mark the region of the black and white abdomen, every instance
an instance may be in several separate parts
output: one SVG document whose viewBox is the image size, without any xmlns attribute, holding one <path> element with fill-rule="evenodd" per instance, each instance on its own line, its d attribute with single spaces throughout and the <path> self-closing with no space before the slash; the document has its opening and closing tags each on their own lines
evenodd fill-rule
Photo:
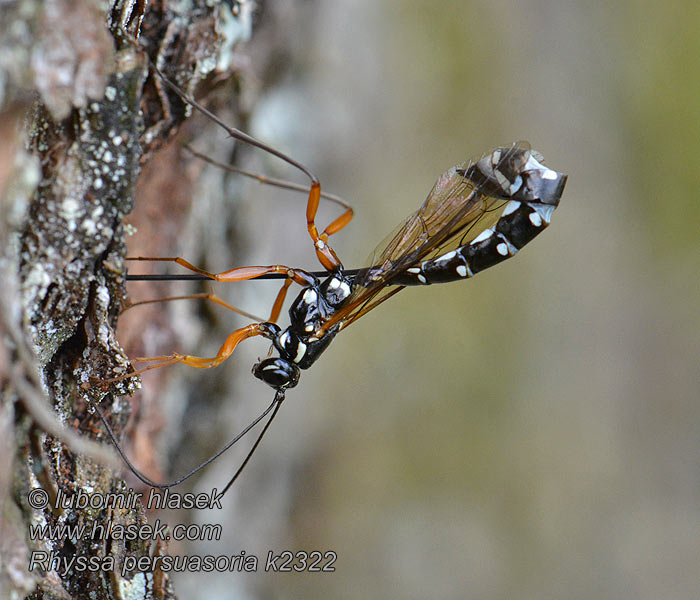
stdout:
<svg viewBox="0 0 700 600">
<path fill-rule="evenodd" d="M 549 225 L 553 211 L 557 207 L 568 176 L 548 168 L 540 162 L 541 157 L 530 149 L 516 148 L 501 148 L 459 172 L 474 185 L 475 192 L 499 200 L 508 201 L 495 225 L 483 231 L 469 242 L 438 257 L 428 260 L 408 269 L 393 279 L 392 283 L 402 285 L 424 285 L 447 282 L 468 278 L 511 257 Z"/>
</svg>

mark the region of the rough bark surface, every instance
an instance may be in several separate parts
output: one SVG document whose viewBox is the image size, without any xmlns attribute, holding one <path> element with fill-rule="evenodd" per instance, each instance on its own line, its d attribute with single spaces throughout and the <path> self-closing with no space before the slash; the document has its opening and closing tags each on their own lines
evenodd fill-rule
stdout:
<svg viewBox="0 0 700 600">
<path fill-rule="evenodd" d="M 183 152 L 170 141 L 191 112 L 149 72 L 147 56 L 186 92 L 204 101 L 224 88 L 229 107 L 237 104 L 237 42 L 250 34 L 251 6 L 248 2 L 221 3 L 126 0 L 109 5 L 95 0 L 5 1 L 0 9 L 0 161 L 1 324 L 4 343 L 0 348 L 2 399 L 0 409 L 0 598 L 175 598 L 169 574 L 156 570 L 121 572 L 123 558 L 159 555 L 167 549 L 147 541 L 124 541 L 108 535 L 30 537 L 31 525 L 85 525 L 87 529 L 146 523 L 143 507 L 90 509 L 54 506 L 59 495 L 126 493 L 128 487 L 120 477 L 121 465 L 107 445 L 102 425 L 89 408 L 98 401 L 118 435 L 132 419 L 133 403 L 127 395 L 137 384 L 132 380 L 104 391 L 93 383 L 125 372 L 130 364 L 115 335 L 116 321 L 124 305 L 125 218 L 136 202 L 147 204 L 140 221 L 146 229 L 149 219 L 178 219 L 178 204 L 187 203 L 193 169 L 183 166 Z M 70 564 L 75 556 L 104 565 L 111 558 L 115 567 L 94 570 Z M 61 561 L 29 570 L 33 551 Z M 49 504 L 41 509 L 31 491 L 44 489 Z M 163 248 L 146 249 L 145 253 L 164 254 Z"/>
</svg>

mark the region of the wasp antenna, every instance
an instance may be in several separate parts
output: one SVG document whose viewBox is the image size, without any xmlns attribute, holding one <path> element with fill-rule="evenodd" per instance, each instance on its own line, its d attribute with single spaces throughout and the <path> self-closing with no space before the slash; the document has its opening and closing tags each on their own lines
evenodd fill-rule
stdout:
<svg viewBox="0 0 700 600">
<path fill-rule="evenodd" d="M 198 151 L 188 144 L 182 146 L 194 156 L 204 161 L 217 167 L 233 173 L 239 174 L 245 177 L 256 180 L 260 183 L 292 191 L 302 192 L 308 194 L 310 188 L 307 186 L 284 180 L 248 171 L 230 164 L 224 163 L 216 160 Z M 320 197 L 336 204 L 348 210 L 353 210 L 350 205 L 337 195 L 328 193 L 322 191 Z"/>
<path fill-rule="evenodd" d="M 181 100 L 203 114 L 222 128 L 232 137 L 269 153 L 296 168 L 307 176 L 313 184 L 318 184 L 318 178 L 305 166 L 284 153 L 234 127 L 228 125 L 213 113 L 187 94 L 181 89 L 162 72 L 151 58 L 147 56 L 150 68 L 156 73 L 166 86 L 179 96 Z"/>
<path fill-rule="evenodd" d="M 226 485 L 221 494 L 223 496 L 239 477 L 254 453 L 275 417 L 285 397 L 285 394 L 283 390 L 278 390 L 272 403 L 269 408 L 265 411 L 265 415 L 274 405 L 274 409 L 269 419 L 266 423 L 255 442 L 248 454 L 236 472 Z"/>
<path fill-rule="evenodd" d="M 167 483 L 157 483 L 151 480 L 136 468 L 129 459 L 117 440 L 115 435 L 104 414 L 97 404 L 93 404 L 92 407 L 98 415 L 104 425 L 110 439 L 113 444 L 129 469 L 140 481 L 154 488 L 164 489 L 178 485 L 191 477 L 221 456 L 270 413 L 273 408 L 275 409 L 271 418 L 266 424 L 261 434 L 256 441 L 252 449 L 239 469 L 234 478 L 238 476 L 256 448 L 268 426 L 275 415 L 284 396 L 282 393 L 282 398 L 278 399 L 278 394 L 266 409 L 238 434 L 217 452 L 205 461 L 177 480 Z M 232 484 L 233 480 L 226 486 L 226 490 Z"/>
</svg>

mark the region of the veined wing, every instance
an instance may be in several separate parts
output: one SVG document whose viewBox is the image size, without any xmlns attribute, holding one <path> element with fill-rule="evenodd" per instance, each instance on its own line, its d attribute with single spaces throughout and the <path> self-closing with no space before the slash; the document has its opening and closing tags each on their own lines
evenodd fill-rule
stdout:
<svg viewBox="0 0 700 600">
<path fill-rule="evenodd" d="M 455 166 L 441 175 L 421 207 L 411 215 L 387 238 L 379 245 L 369 259 L 369 267 L 357 276 L 352 293 L 345 305 L 323 326 L 326 330 L 339 322 L 345 327 L 404 287 L 388 288 L 393 278 L 420 262 L 465 244 L 496 222 L 507 201 L 503 191 L 515 181 L 502 181 L 503 173 L 518 173 L 527 162 L 532 152 L 527 142 L 519 142 L 509 147 L 498 149 L 475 160 Z"/>
</svg>

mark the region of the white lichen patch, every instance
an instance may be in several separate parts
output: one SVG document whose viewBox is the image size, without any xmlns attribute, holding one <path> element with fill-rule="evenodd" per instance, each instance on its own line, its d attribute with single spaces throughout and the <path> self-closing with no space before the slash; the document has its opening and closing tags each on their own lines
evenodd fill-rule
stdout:
<svg viewBox="0 0 700 600">
<path fill-rule="evenodd" d="M 96 289 L 95 300 L 100 310 L 106 312 L 108 308 L 111 298 L 108 290 L 105 285 L 101 285 Z"/>
<path fill-rule="evenodd" d="M 25 290 L 25 296 L 32 305 L 38 298 L 44 296 L 51 282 L 51 276 L 45 269 L 42 263 L 37 262 L 30 268 L 26 277 L 23 283 Z"/>
<path fill-rule="evenodd" d="M 121 596 L 124 600 L 139 600 L 147 597 L 149 586 L 149 581 L 152 577 L 151 573 L 136 572 L 130 580 L 123 579 L 119 579 L 119 589 Z"/>
<path fill-rule="evenodd" d="M 91 219 L 85 219 L 82 223 L 81 228 L 87 235 L 92 236 L 96 234 L 98 230 L 95 221 Z"/>
<path fill-rule="evenodd" d="M 46 323 L 43 330 L 48 337 L 52 337 L 58 334 L 58 329 L 53 319 L 49 319 Z"/>
<path fill-rule="evenodd" d="M 103 347 L 108 347 L 111 338 L 110 333 L 110 329 L 105 323 L 101 323 L 99 327 L 98 336 L 98 340 Z"/>
<path fill-rule="evenodd" d="M 82 213 L 81 204 L 75 197 L 67 196 L 59 206 L 58 211 L 59 216 L 65 221 L 67 230 L 71 232 L 76 230 L 78 222 L 81 218 Z M 70 243 L 68 238 L 73 236 L 66 236 L 66 243 Z"/>
<path fill-rule="evenodd" d="M 80 208 L 79 202 L 74 198 L 65 198 L 61 205 L 62 216 L 67 220 L 75 219 Z"/>
</svg>

